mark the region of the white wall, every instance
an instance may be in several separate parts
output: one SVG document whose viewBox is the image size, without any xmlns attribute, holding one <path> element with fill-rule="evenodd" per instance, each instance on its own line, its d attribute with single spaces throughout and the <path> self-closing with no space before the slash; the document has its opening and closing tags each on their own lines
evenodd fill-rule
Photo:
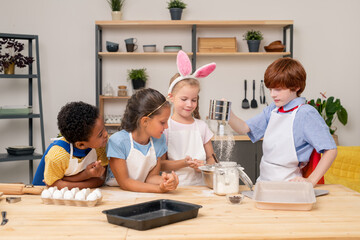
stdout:
<svg viewBox="0 0 360 240">
<path fill-rule="evenodd" d="M 229 0 L 220 1 L 210 0 L 187 0 L 188 7 L 183 14 L 183 20 L 294 20 L 294 57 L 302 62 L 308 74 L 307 86 L 303 96 L 309 99 L 319 97 L 320 90 L 341 99 L 349 114 L 349 123 L 345 126 L 335 122 L 341 145 L 360 145 L 360 105 L 360 71 L 359 65 L 360 47 L 358 40 L 360 36 L 360 16 L 357 12 L 360 8 L 360 1 L 354 0 L 343 1 L 337 0 L 305 0 L 301 1 L 289 0 L 261 0 L 257 1 Z M 0 0 L 0 31 L 6 33 L 39 34 L 40 42 L 41 68 L 46 144 L 49 144 L 49 138 L 57 134 L 56 116 L 60 108 L 67 102 L 81 100 L 95 105 L 95 20 L 111 20 L 111 15 L 106 0 L 32 0 Z M 213 75 L 204 81 L 202 85 L 200 108 L 202 116 L 207 116 L 209 99 L 215 99 L 225 97 L 233 102 L 233 110 L 246 120 L 261 111 L 264 105 L 255 110 L 241 110 L 241 102 L 244 97 L 243 79 L 251 80 L 257 79 L 257 87 L 266 67 L 275 59 L 271 57 L 248 57 L 244 58 L 220 57 L 199 59 L 198 66 L 214 61 L 217 62 L 217 68 Z M 114 88 L 121 84 L 126 84 L 126 69 L 133 67 L 146 67 L 151 77 L 147 87 L 153 87 L 166 94 L 169 78 L 176 72 L 175 59 L 165 57 L 156 59 L 109 60 L 105 58 L 104 75 L 104 82 L 110 82 Z M 189 30 L 172 31 L 174 36 L 167 34 L 162 29 L 155 33 L 145 29 L 141 33 L 134 31 L 122 33 L 111 32 L 104 34 L 105 40 L 115 41 L 121 44 L 127 36 L 139 37 L 139 45 L 157 43 L 159 51 L 164 44 L 182 44 L 185 50 L 190 51 Z M 123 12 L 123 20 L 169 20 L 170 16 L 166 7 L 166 0 L 127 0 Z M 6 147 L 14 145 L 27 144 L 26 128 L 27 124 L 22 120 L 0 120 L 0 152 L 4 152 Z M 24 80 L 16 79 L 8 80 L 0 79 L 0 105 L 24 104 L 27 99 Z M 0 163 L 0 182 L 28 182 L 28 174 L 27 161 Z M 261 29 L 266 35 L 261 47 L 274 40 L 281 39 L 281 33 L 276 29 Z M 233 29 L 220 32 L 225 36 L 236 36 L 241 49 L 247 49 L 241 36 L 246 29 L 239 29 L 237 33 Z M 38 120 L 34 120 L 36 133 L 35 146 L 41 150 Z M 248 100 L 253 96 L 248 91 Z M 124 51 L 124 46 L 120 45 L 120 50 Z"/>
</svg>

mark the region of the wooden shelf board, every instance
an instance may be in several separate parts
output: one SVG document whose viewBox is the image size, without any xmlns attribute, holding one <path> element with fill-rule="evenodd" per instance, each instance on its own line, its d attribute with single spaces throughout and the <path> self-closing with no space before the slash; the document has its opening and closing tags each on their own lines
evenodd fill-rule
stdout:
<svg viewBox="0 0 360 240">
<path fill-rule="evenodd" d="M 114 123 L 116 124 L 112 123 L 111 124 L 109 123 L 105 123 L 105 126 L 110 127 L 120 127 L 120 123 Z"/>
<path fill-rule="evenodd" d="M 141 27 L 148 26 L 189 26 L 196 25 L 204 27 L 211 27 L 224 26 L 228 27 L 235 26 L 247 26 L 251 25 L 258 26 L 282 26 L 291 25 L 295 22 L 292 20 L 247 20 L 225 21 L 211 21 L 213 20 L 207 21 L 186 21 L 182 20 L 178 21 L 165 20 L 151 21 L 123 21 L 95 21 L 95 24 L 100 27 L 106 27 L 129 26 L 137 26 Z"/>
<path fill-rule="evenodd" d="M 99 98 L 102 99 L 122 99 L 126 100 L 130 98 L 129 96 L 122 97 L 116 96 L 106 96 L 100 95 Z"/>
<path fill-rule="evenodd" d="M 102 57 L 111 57 L 128 56 L 177 56 L 177 52 L 99 52 L 98 55 Z M 186 53 L 190 56 L 192 56 L 192 53 Z"/>
<path fill-rule="evenodd" d="M 282 56 L 289 55 L 292 53 L 288 52 L 229 52 L 219 53 L 211 52 L 207 53 L 203 52 L 199 52 L 198 51 L 197 56 L 272 56 L 270 55 L 277 56 Z M 160 52 L 150 53 L 146 52 L 146 53 L 141 52 L 137 53 L 119 52 L 99 52 L 98 55 L 102 57 L 111 57 L 132 56 L 175 56 L 178 54 L 176 53 L 168 53 Z M 194 55 L 192 53 L 188 53 L 189 57 L 190 56 Z"/>
<path fill-rule="evenodd" d="M 272 56 L 270 55 L 277 56 L 290 55 L 290 52 L 235 52 L 217 53 L 208 53 L 200 52 L 196 54 L 198 55 L 196 56 Z"/>
</svg>

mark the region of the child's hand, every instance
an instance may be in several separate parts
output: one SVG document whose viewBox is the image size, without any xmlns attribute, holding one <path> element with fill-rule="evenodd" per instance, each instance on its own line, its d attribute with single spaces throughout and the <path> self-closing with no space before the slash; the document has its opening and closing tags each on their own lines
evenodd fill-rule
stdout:
<svg viewBox="0 0 360 240">
<path fill-rule="evenodd" d="M 160 185 L 160 188 L 162 192 L 167 192 L 176 189 L 179 183 L 179 181 L 178 177 L 173 170 L 172 173 L 167 173 L 163 172 L 161 178 L 162 176 L 163 181 Z"/>
<path fill-rule="evenodd" d="M 300 177 L 296 177 L 288 181 L 293 182 L 310 182 L 311 184 L 311 181 L 307 178 Z"/>
<path fill-rule="evenodd" d="M 87 166 L 85 172 L 86 170 L 89 177 L 89 178 L 94 177 L 100 177 L 104 175 L 105 169 L 102 165 L 101 167 L 101 161 L 99 160 L 97 161 L 92 163 Z"/>
<path fill-rule="evenodd" d="M 200 160 L 194 159 L 190 158 L 192 157 L 186 156 L 185 160 L 188 166 L 189 167 L 193 168 L 195 171 L 200 172 L 202 171 L 198 169 L 198 167 L 204 165 L 204 162 Z"/>
</svg>

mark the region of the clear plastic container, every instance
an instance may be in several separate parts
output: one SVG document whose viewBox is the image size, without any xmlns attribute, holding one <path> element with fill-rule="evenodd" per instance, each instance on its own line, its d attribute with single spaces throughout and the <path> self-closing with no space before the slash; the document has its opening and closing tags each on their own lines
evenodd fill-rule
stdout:
<svg viewBox="0 0 360 240">
<path fill-rule="evenodd" d="M 214 193 L 218 195 L 237 194 L 239 191 L 239 173 L 238 166 L 236 162 L 221 162 L 215 165 L 214 182 L 213 181 L 214 189 Z"/>
</svg>

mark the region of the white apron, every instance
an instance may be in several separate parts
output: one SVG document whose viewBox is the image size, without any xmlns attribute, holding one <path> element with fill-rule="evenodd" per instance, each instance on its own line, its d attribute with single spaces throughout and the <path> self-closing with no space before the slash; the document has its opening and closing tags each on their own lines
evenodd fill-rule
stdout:
<svg viewBox="0 0 360 240">
<path fill-rule="evenodd" d="M 152 139 L 150 138 L 151 147 L 150 148 L 146 155 L 145 155 L 140 151 L 134 148 L 133 138 L 131 133 L 129 133 L 129 135 L 131 143 L 131 148 L 128 156 L 126 160 L 129 177 L 135 180 L 142 181 L 140 182 L 145 182 L 146 179 L 150 171 L 156 166 L 157 162 L 157 160 L 155 150 Z"/>
<path fill-rule="evenodd" d="M 201 134 L 195 120 L 195 130 L 187 131 L 188 130 L 172 131 L 171 123 L 171 119 L 169 119 L 168 124 L 168 156 L 169 160 L 177 160 L 184 159 L 187 155 L 194 159 L 206 161 L 206 154 L 202 140 Z M 194 185 L 204 185 L 201 172 L 197 172 L 192 168 L 186 167 L 175 171 L 179 178 L 179 186 Z"/>
<path fill-rule="evenodd" d="M 90 164 L 96 161 L 97 161 L 97 156 L 96 149 L 93 148 L 85 157 L 80 163 L 79 163 L 77 158 L 72 159 L 73 155 L 73 144 L 70 143 L 70 154 L 69 165 L 65 172 L 65 176 L 72 176 L 77 174 L 85 169 Z"/>
<path fill-rule="evenodd" d="M 257 181 L 287 181 L 295 177 L 302 176 L 300 169 L 298 166 L 299 164 L 294 143 L 293 132 L 293 124 L 296 113 L 300 106 L 289 114 L 281 114 L 277 113 L 278 108 L 276 108 L 271 112 L 271 116 L 264 136 L 263 145 L 263 156 L 260 165 L 260 175 Z"/>
</svg>

